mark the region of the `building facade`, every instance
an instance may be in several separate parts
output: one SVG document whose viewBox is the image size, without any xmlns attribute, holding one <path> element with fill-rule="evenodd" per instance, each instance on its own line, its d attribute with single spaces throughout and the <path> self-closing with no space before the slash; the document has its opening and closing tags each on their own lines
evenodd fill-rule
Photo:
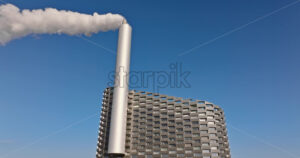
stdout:
<svg viewBox="0 0 300 158">
<path fill-rule="evenodd" d="M 127 123 L 126 128 L 126 140 L 125 149 L 126 153 L 125 158 L 159 158 L 178 157 L 191 158 L 195 157 L 204 158 L 230 158 L 230 152 L 225 121 L 223 110 L 218 106 L 208 102 L 199 100 L 184 99 L 176 97 L 168 96 L 155 93 L 137 91 L 131 90 L 128 95 Z M 96 158 L 102 158 L 107 157 L 108 143 L 112 102 L 113 92 L 113 88 L 107 88 L 104 92 L 103 96 L 98 141 Z"/>
</svg>

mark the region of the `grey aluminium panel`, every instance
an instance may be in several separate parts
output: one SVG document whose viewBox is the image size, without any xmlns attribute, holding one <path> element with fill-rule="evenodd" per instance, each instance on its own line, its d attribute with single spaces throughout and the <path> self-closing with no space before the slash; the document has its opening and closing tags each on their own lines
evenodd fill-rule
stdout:
<svg viewBox="0 0 300 158">
<path fill-rule="evenodd" d="M 125 155 L 120 157 L 131 158 L 152 158 L 175 157 L 181 158 L 185 157 L 206 158 L 230 158 L 230 151 L 225 120 L 224 111 L 218 106 L 203 100 L 192 100 L 186 99 L 154 93 L 134 91 L 133 90 L 128 92 L 128 104 L 126 128 L 126 132 Z M 103 96 L 103 102 L 98 143 L 97 158 L 104 158 L 108 156 L 107 147 L 107 143 L 109 132 L 110 118 L 110 111 L 112 104 L 112 100 L 109 98 L 113 98 L 112 88 L 107 88 Z"/>
</svg>

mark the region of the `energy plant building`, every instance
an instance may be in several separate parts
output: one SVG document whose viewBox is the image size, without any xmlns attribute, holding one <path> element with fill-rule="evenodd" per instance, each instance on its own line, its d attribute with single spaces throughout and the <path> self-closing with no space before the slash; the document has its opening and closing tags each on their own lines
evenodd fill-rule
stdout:
<svg viewBox="0 0 300 158">
<path fill-rule="evenodd" d="M 130 25 L 124 20 L 119 30 L 118 51 L 117 50 L 116 68 L 115 83 L 113 88 L 108 88 L 104 91 L 102 105 L 96 158 L 116 157 L 135 158 L 158 158 L 179 157 L 190 158 L 194 157 L 205 158 L 231 158 L 230 154 L 223 110 L 218 106 L 204 101 L 185 99 L 148 92 L 128 91 L 130 59 L 131 35 L 132 30 Z"/>
<path fill-rule="evenodd" d="M 231 158 L 230 153 L 226 128 L 223 110 L 218 106 L 208 102 L 200 100 L 196 100 L 186 99 L 147 92 L 140 92 L 132 90 L 128 94 L 128 103 L 126 123 L 125 154 L 116 157 L 135 158 L 163 158 L 174 157 L 191 158 L 195 157 L 204 158 Z M 104 91 L 103 98 L 99 132 L 97 152 L 97 158 L 114 157 L 108 153 L 108 149 L 110 134 L 113 93 L 113 88 L 108 88 Z"/>
</svg>

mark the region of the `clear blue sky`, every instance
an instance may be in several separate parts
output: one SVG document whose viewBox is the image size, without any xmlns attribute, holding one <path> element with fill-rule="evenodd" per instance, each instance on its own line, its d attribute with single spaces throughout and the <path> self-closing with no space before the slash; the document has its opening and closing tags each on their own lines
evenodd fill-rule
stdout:
<svg viewBox="0 0 300 158">
<path fill-rule="evenodd" d="M 99 0 L 74 0 L 70 1 L 54 0 L 5 0 L 22 8 L 33 9 L 51 7 L 76 11 L 90 14 L 94 12 L 105 13 L 110 12 L 123 14 L 133 27 L 132 58 L 131 69 L 138 71 L 169 71 L 169 63 L 182 62 L 183 70 L 192 72 L 187 81 L 191 84 L 191 88 L 168 88 L 160 89 L 160 93 L 176 96 L 203 99 L 219 105 L 224 109 L 226 115 L 232 158 L 291 158 L 300 157 L 300 114 L 300 92 L 300 53 L 300 29 L 300 3 L 281 10 L 261 20 L 254 21 L 296 0 L 229 0 L 223 1 L 217 0 L 163 1 L 153 0 L 149 1 Z M 77 37 L 62 35 L 36 35 L 13 41 L 0 49 L 0 156 L 30 158 L 91 158 L 95 157 L 101 100 L 101 95 L 109 80 L 107 75 L 114 69 L 115 55 L 96 45 Z M 112 50 L 116 50 L 117 40 L 117 32 L 112 31 L 95 35 L 87 38 L 92 41 Z M 220 38 L 183 56 L 177 55 L 226 33 L 230 32 Z M 229 32 L 244 25 L 250 22 L 254 22 L 235 31 Z M 150 87 L 143 90 L 152 91 Z"/>
</svg>

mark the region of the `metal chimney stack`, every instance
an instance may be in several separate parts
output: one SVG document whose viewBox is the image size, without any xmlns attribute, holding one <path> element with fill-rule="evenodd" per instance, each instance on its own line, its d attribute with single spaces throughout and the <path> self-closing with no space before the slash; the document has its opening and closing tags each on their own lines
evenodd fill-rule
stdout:
<svg viewBox="0 0 300 158">
<path fill-rule="evenodd" d="M 125 155 L 125 149 L 126 129 L 126 125 L 128 98 L 129 73 L 130 61 L 131 37 L 132 29 L 125 19 L 119 29 L 119 34 L 117 54 L 116 65 L 114 86 L 112 108 L 111 119 L 109 135 L 108 154 L 113 155 Z"/>
</svg>

